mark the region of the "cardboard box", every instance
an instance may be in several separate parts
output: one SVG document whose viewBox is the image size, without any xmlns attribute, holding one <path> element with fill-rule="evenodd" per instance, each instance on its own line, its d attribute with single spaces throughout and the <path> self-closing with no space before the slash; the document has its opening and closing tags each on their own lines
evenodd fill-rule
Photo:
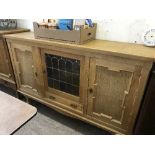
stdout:
<svg viewBox="0 0 155 155">
<path fill-rule="evenodd" d="M 41 28 L 39 27 L 37 22 L 35 22 L 33 23 L 34 29 L 34 34 L 35 38 L 43 38 L 48 39 L 61 41 L 66 42 L 78 44 L 82 44 L 91 40 L 95 39 L 96 35 L 96 31 L 97 25 L 98 24 L 94 23 L 94 27 L 90 27 L 87 29 L 82 28 L 79 30 L 70 30 L 72 31 L 64 30 L 55 29 Z"/>
</svg>

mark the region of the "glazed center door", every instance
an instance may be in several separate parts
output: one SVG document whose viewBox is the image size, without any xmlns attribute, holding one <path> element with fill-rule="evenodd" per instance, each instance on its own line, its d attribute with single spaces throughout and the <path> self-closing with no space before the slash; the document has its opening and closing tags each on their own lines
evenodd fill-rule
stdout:
<svg viewBox="0 0 155 155">
<path fill-rule="evenodd" d="M 83 56 L 73 55 L 58 51 L 51 51 L 43 49 L 41 53 L 42 53 L 43 67 L 44 67 L 45 77 L 44 75 L 45 83 L 46 97 L 50 99 L 50 101 L 55 102 L 56 102 L 67 108 L 70 108 L 82 111 L 84 95 L 83 96 L 84 88 L 81 83 L 84 81 L 84 72 L 83 74 L 84 68 L 84 58 Z"/>
</svg>

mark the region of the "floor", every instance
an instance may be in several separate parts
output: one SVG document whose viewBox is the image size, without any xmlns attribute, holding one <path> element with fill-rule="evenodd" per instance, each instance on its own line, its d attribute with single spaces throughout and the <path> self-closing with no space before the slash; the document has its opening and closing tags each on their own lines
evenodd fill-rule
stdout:
<svg viewBox="0 0 155 155">
<path fill-rule="evenodd" d="M 35 101 L 32 101 L 32 105 L 36 107 L 38 111 L 38 113 L 30 120 L 26 123 L 20 128 L 15 132 L 12 134 L 17 135 L 106 135 L 111 134 L 106 131 L 100 129 L 96 127 L 86 123 L 79 120 L 68 117 L 61 114 L 39 103 Z M 15 96 L 15 92 L 10 89 L 7 88 L 0 85 L 0 90 L 2 90 L 14 96 Z"/>
</svg>

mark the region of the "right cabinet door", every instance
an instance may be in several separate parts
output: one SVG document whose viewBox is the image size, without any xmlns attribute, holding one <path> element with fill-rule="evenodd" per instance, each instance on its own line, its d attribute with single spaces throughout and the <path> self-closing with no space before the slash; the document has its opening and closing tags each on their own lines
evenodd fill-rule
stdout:
<svg viewBox="0 0 155 155">
<path fill-rule="evenodd" d="M 141 76 L 142 66 L 137 64 L 132 64 L 132 62 L 120 61 L 115 60 L 111 59 L 108 60 L 96 58 L 91 58 L 90 61 L 89 83 L 88 94 L 88 115 L 89 115 L 94 119 L 102 123 L 107 127 L 112 129 L 117 130 L 120 132 L 127 132 L 129 127 L 131 127 L 131 119 L 132 115 L 135 115 L 132 111 L 135 105 L 137 104 L 135 99 L 137 95 L 135 94 L 139 91 L 139 87 Z"/>
</svg>

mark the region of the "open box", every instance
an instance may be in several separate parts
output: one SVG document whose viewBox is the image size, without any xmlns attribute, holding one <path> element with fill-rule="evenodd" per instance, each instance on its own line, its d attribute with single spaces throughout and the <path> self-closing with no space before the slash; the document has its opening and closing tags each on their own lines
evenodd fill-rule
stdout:
<svg viewBox="0 0 155 155">
<path fill-rule="evenodd" d="M 72 43 L 78 44 L 82 44 L 88 41 L 95 39 L 96 35 L 96 31 L 97 25 L 95 22 L 93 27 L 90 27 L 86 29 L 82 28 L 79 30 L 70 30 L 72 31 L 67 30 L 53 29 L 43 28 L 39 27 L 37 22 L 34 22 L 33 24 L 34 30 L 34 34 L 35 38 L 42 38 L 61 41 Z"/>
</svg>

